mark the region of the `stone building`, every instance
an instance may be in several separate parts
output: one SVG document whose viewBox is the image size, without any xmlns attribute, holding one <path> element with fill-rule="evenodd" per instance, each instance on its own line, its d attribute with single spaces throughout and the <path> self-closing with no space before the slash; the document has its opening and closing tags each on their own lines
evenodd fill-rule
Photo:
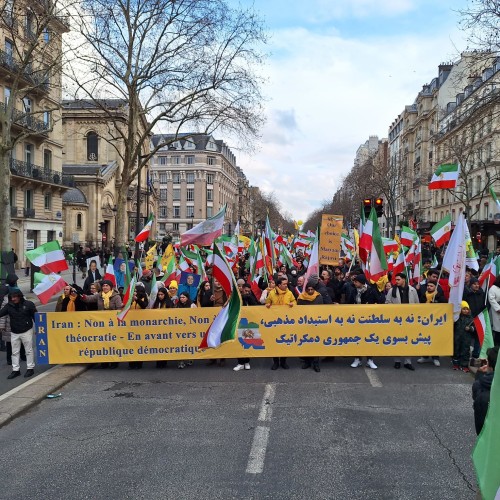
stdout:
<svg viewBox="0 0 500 500">
<path fill-rule="evenodd" d="M 81 244 L 97 247 L 113 247 L 116 233 L 117 189 L 121 180 L 121 173 L 123 166 L 123 141 L 115 130 L 117 117 L 125 123 L 128 115 L 126 102 L 118 99 L 96 101 L 88 100 L 63 100 L 64 153 L 63 172 L 73 178 L 76 191 L 69 192 L 65 197 L 64 214 L 65 225 L 64 238 L 65 246 L 77 241 Z M 135 182 L 129 188 L 127 203 L 127 234 L 132 241 L 137 231 L 136 218 L 139 198 L 139 226 L 141 230 L 150 213 L 155 213 L 156 205 L 154 189 L 149 179 L 148 169 L 142 168 L 139 183 Z M 112 121 L 108 116 L 110 110 L 115 115 Z M 103 107 L 108 111 L 102 112 Z"/>
</svg>

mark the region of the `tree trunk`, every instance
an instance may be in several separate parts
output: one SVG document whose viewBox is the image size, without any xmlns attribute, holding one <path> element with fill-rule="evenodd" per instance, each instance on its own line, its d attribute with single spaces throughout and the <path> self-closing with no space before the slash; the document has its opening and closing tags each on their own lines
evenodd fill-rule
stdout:
<svg viewBox="0 0 500 500">
<path fill-rule="evenodd" d="M 3 179 L 0 183 L 0 220 L 2 221 L 0 225 L 0 251 L 11 251 L 11 241 L 10 230 L 11 222 L 10 199 L 10 171 L 9 152 L 4 150 L 5 151 L 0 151 L 0 179 Z"/>
</svg>

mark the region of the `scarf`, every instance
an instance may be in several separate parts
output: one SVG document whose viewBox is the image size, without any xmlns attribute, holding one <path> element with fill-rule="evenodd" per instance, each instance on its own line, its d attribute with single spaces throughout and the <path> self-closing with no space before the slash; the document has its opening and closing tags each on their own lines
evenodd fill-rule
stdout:
<svg viewBox="0 0 500 500">
<path fill-rule="evenodd" d="M 362 288 L 357 288 L 356 291 L 356 298 L 355 300 L 357 304 L 361 304 L 361 295 L 365 292 L 367 291 L 368 287 L 366 284 L 361 287 Z"/>
<path fill-rule="evenodd" d="M 111 292 L 106 293 L 102 292 L 102 297 L 104 305 L 104 309 L 107 310 L 110 308 L 110 299 L 113 293 L 113 290 L 109 291 Z"/>
<path fill-rule="evenodd" d="M 426 303 L 433 303 L 436 295 L 437 293 L 437 291 L 430 293 L 426 291 L 425 293 Z"/>
<path fill-rule="evenodd" d="M 304 300 L 309 302 L 313 302 L 320 294 L 320 293 L 316 291 L 311 295 L 304 291 L 298 297 L 299 300 Z"/>
<path fill-rule="evenodd" d="M 74 296 L 70 295 L 69 298 L 69 300 L 67 304 L 66 311 L 74 311 L 76 310 L 75 303 L 77 296 Z"/>
<path fill-rule="evenodd" d="M 288 289 L 287 289 L 283 291 L 277 287 L 274 290 L 274 291 L 278 298 L 276 304 L 277 305 L 286 305 L 285 302 L 285 296 L 288 291 Z"/>
</svg>

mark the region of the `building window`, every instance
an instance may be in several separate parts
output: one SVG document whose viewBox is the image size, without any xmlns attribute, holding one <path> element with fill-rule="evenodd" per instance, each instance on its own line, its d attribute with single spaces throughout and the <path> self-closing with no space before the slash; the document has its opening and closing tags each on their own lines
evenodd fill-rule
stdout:
<svg viewBox="0 0 500 500">
<path fill-rule="evenodd" d="M 47 210 L 51 210 L 52 206 L 51 203 L 52 199 L 51 194 L 52 193 L 48 192 L 44 194 L 44 209 Z"/>
<path fill-rule="evenodd" d="M 191 165 L 195 163 L 195 159 L 194 155 L 189 155 L 185 157 L 185 160 L 186 164 L 190 164 Z"/>
<path fill-rule="evenodd" d="M 186 180 L 188 184 L 194 184 L 195 180 L 195 176 L 193 172 L 190 172 L 186 174 Z"/>
<path fill-rule="evenodd" d="M 172 191 L 172 199 L 175 201 L 180 201 L 181 197 L 181 190 L 178 188 L 174 188 Z"/>
<path fill-rule="evenodd" d="M 159 159 L 159 165 L 167 165 L 167 157 L 165 156 L 160 156 Z"/>
<path fill-rule="evenodd" d="M 22 100 L 23 102 L 24 112 L 27 113 L 31 113 L 32 111 L 32 101 L 30 98 L 26 97 L 25 96 Z"/>
<path fill-rule="evenodd" d="M 172 174 L 173 184 L 180 184 L 180 172 L 173 172 Z"/>
<path fill-rule="evenodd" d="M 207 173 L 207 178 L 206 176 L 207 182 L 207 184 L 213 185 L 214 183 L 214 174 L 212 173 Z"/>
<path fill-rule="evenodd" d="M 12 65 L 13 63 L 13 59 L 14 47 L 13 42 L 7 39 L 5 41 L 5 46 L 6 60 L 7 64 Z"/>
<path fill-rule="evenodd" d="M 45 43 L 49 43 L 51 38 L 50 30 L 46 27 L 43 31 L 43 39 Z"/>
<path fill-rule="evenodd" d="M 165 201 L 167 200 L 167 189 L 163 188 L 161 188 L 160 191 L 160 200 Z"/>
<path fill-rule="evenodd" d="M 52 151 L 47 149 L 44 149 L 43 157 L 44 159 L 44 169 L 46 170 L 50 170 L 52 167 Z"/>
<path fill-rule="evenodd" d="M 215 157 L 209 156 L 207 158 L 207 164 L 210 165 L 215 165 Z"/>
<path fill-rule="evenodd" d="M 207 201 L 213 201 L 213 189 L 207 189 Z"/>
<path fill-rule="evenodd" d="M 181 157 L 179 156 L 173 156 L 172 159 L 172 164 L 179 165 L 181 162 Z"/>
<path fill-rule="evenodd" d="M 25 145 L 25 161 L 28 165 L 32 165 L 33 161 L 34 148 L 33 144 L 27 143 Z"/>
<path fill-rule="evenodd" d="M 27 36 L 32 38 L 34 37 L 36 32 L 35 29 L 35 18 L 34 13 L 30 10 L 28 10 L 26 14 L 26 34 Z"/>
<path fill-rule="evenodd" d="M 43 121 L 44 123 L 47 128 L 50 128 L 51 124 L 51 112 L 49 111 L 44 111 L 43 116 Z"/>
<path fill-rule="evenodd" d="M 166 218 L 167 216 L 167 207 L 165 206 L 160 206 L 159 211 L 159 216 L 163 218 Z"/>
<path fill-rule="evenodd" d="M 173 218 L 180 218 L 180 206 L 174 206 L 173 209 Z"/>
<path fill-rule="evenodd" d="M 4 87 L 4 104 L 7 105 L 10 99 L 11 91 L 12 90 L 8 87 Z"/>
<path fill-rule="evenodd" d="M 98 137 L 97 133 L 93 132 L 89 132 L 86 137 L 87 141 L 87 160 L 90 161 L 98 161 Z"/>
<path fill-rule="evenodd" d="M 168 181 L 168 177 L 167 173 L 163 173 L 165 172 L 159 174 L 159 180 L 160 184 L 166 184 Z"/>
<path fill-rule="evenodd" d="M 81 230 L 82 228 L 82 214 L 80 213 L 79 212 L 76 216 L 76 228 L 77 230 Z"/>
<path fill-rule="evenodd" d="M 24 202 L 24 208 L 28 209 L 32 209 L 33 207 L 33 191 L 31 190 L 27 190 L 25 191 Z"/>
<path fill-rule="evenodd" d="M 194 206 L 186 206 L 186 218 L 193 218 L 194 216 Z"/>
<path fill-rule="evenodd" d="M 179 231 L 179 224 L 180 223 L 176 222 L 174 224 L 173 222 L 172 229 L 174 231 Z"/>
<path fill-rule="evenodd" d="M 186 191 L 186 201 L 194 201 L 194 189 L 192 188 L 188 188 Z"/>
<path fill-rule="evenodd" d="M 209 218 L 213 216 L 213 207 L 209 206 L 206 207 L 206 212 L 207 218 Z"/>
<path fill-rule="evenodd" d="M 165 231 L 166 229 L 166 223 L 159 223 L 159 227 L 160 231 Z"/>
</svg>

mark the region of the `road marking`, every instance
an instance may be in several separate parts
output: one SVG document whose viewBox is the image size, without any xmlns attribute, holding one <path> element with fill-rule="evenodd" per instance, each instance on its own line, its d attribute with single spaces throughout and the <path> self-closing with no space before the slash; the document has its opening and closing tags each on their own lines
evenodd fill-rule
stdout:
<svg viewBox="0 0 500 500">
<path fill-rule="evenodd" d="M 253 441 L 246 470 L 246 473 L 253 474 L 263 473 L 265 456 L 267 447 L 270 429 L 269 427 L 259 426 L 256 427 Z"/>
<path fill-rule="evenodd" d="M 376 373 L 373 369 L 364 367 L 364 370 L 369 380 L 372 387 L 382 387 L 383 385 L 380 380 Z"/>
<path fill-rule="evenodd" d="M 269 426 L 261 425 L 256 427 L 250 452 L 246 470 L 246 473 L 253 474 L 258 474 L 263 472 L 265 458 L 268 442 L 270 430 Z M 276 388 L 276 384 L 272 383 L 266 384 L 258 419 L 259 422 L 270 422 L 272 417 L 272 406 L 275 400 Z"/>
<path fill-rule="evenodd" d="M 258 420 L 262 422 L 270 421 L 272 416 L 272 406 L 274 402 L 276 389 L 276 384 L 266 384 L 266 386 L 259 414 Z"/>
<path fill-rule="evenodd" d="M 51 374 L 51 372 L 59 366 L 59 364 L 42 373 L 34 377 L 20 385 L 7 392 L 0 396 L 0 401 L 2 401 L 8 397 L 13 395 L 25 388 L 39 381 L 45 377 Z"/>
</svg>

